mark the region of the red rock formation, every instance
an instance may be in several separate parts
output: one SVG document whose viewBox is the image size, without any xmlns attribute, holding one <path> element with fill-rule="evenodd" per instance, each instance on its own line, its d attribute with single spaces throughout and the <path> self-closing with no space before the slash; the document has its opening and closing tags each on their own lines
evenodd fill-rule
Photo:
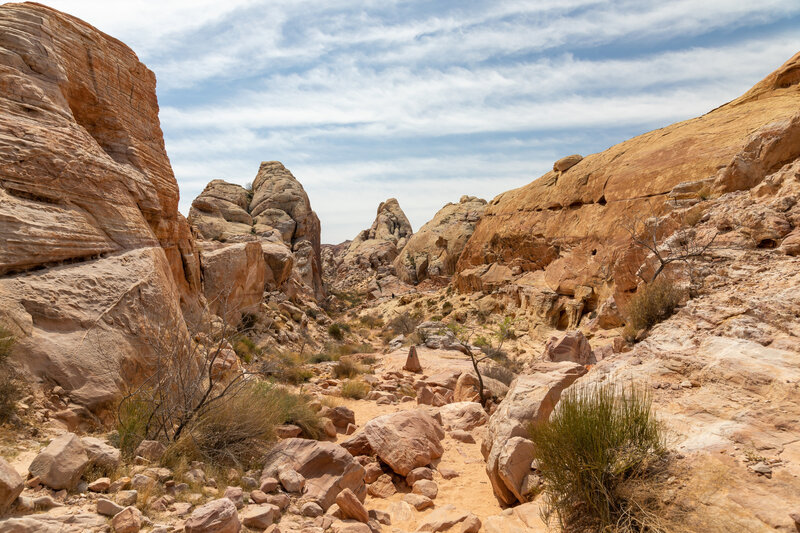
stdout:
<svg viewBox="0 0 800 533">
<path fill-rule="evenodd" d="M 575 326 L 577 317 L 568 316 L 569 304 L 584 313 L 614 293 L 621 304 L 636 285 L 635 271 L 643 258 L 641 252 L 632 247 L 624 222 L 643 214 L 662 214 L 678 206 L 692 205 L 702 194 L 745 189 L 757 185 L 764 177 L 800 155 L 800 119 L 796 115 L 800 106 L 800 53 L 741 97 L 700 117 L 647 133 L 576 161 L 573 166 L 562 165 L 524 187 L 501 194 L 492 201 L 459 259 L 454 283 L 460 291 L 489 290 L 515 283 L 518 302 L 544 317 L 559 298 L 562 312 L 546 319 L 554 325 Z"/>
</svg>

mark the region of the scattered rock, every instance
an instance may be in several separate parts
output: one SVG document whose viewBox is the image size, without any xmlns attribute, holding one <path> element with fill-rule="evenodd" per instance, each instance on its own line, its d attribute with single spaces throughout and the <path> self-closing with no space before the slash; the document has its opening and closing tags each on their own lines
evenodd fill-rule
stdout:
<svg viewBox="0 0 800 533">
<path fill-rule="evenodd" d="M 81 476 L 90 463 L 82 442 L 74 433 L 67 433 L 56 438 L 41 452 L 34 459 L 29 468 L 31 475 L 39 477 L 43 484 L 57 490 L 74 488 L 80 480 Z"/>
<path fill-rule="evenodd" d="M 227 486 L 224 492 L 223 497 L 228 499 L 233 502 L 237 509 L 241 509 L 244 505 L 243 493 L 243 489 L 241 487 Z"/>
<path fill-rule="evenodd" d="M 125 508 L 105 498 L 102 498 L 97 501 L 97 513 L 106 516 L 112 517 L 116 515 Z"/>
<path fill-rule="evenodd" d="M 584 365 L 596 363 L 590 344 L 581 331 L 564 332 L 561 336 L 555 336 L 550 338 L 545 346 L 544 359 L 555 362 L 569 361 Z"/>
<path fill-rule="evenodd" d="M 112 518 L 111 522 L 115 533 L 138 533 L 142 526 L 142 516 L 140 511 L 134 507 L 126 507 Z"/>
<path fill-rule="evenodd" d="M 111 484 L 111 479 L 106 477 L 102 477 L 88 484 L 87 489 L 90 491 L 100 493 L 106 492 L 109 488 Z"/>
<path fill-rule="evenodd" d="M 376 481 L 369 485 L 368 492 L 371 496 L 378 498 L 388 498 L 395 494 L 397 490 L 392 480 L 391 476 L 387 474 L 382 474 Z"/>
<path fill-rule="evenodd" d="M 7 463 L 4 459 L 0 457 L 0 516 L 8 509 L 22 492 L 24 488 L 24 484 L 23 480 L 16 470 Z"/>
<path fill-rule="evenodd" d="M 277 521 L 280 516 L 280 510 L 276 505 L 268 504 L 249 505 L 244 508 L 241 513 L 241 520 L 243 525 L 248 528 L 262 531 Z"/>
<path fill-rule="evenodd" d="M 466 431 L 460 430 L 454 430 L 450 432 L 450 436 L 455 440 L 464 443 L 474 444 L 476 442 L 472 434 Z"/>
<path fill-rule="evenodd" d="M 466 511 L 459 510 L 455 506 L 448 504 L 435 510 L 424 518 L 417 529 L 417 531 L 424 532 L 437 532 L 446 531 L 458 524 L 469 520 L 471 524 L 475 522 L 472 517 L 478 518 L 473 514 Z"/>
<path fill-rule="evenodd" d="M 185 533 L 238 533 L 241 529 L 241 525 L 235 505 L 227 498 L 213 500 L 201 506 L 197 507 L 186 521 L 184 527 Z"/>
<path fill-rule="evenodd" d="M 420 479 L 413 484 L 412 491 L 415 494 L 419 494 L 427 497 L 431 499 L 435 499 L 438 494 L 438 485 L 434 481 L 425 479 Z"/>
<path fill-rule="evenodd" d="M 303 516 L 310 517 L 314 518 L 320 516 L 324 513 L 323 509 L 315 502 L 307 502 L 302 505 L 301 509 L 301 513 Z"/>
<path fill-rule="evenodd" d="M 159 462 L 166 451 L 166 446 L 158 441 L 143 440 L 135 450 L 135 455 L 138 456 L 143 457 L 149 461 L 154 462 Z"/>
<path fill-rule="evenodd" d="M 463 401 L 445 405 L 440 410 L 444 427 L 446 431 L 458 430 L 469 431 L 477 427 L 484 425 L 488 422 L 489 418 L 485 411 L 479 403 L 468 401 Z"/>
<path fill-rule="evenodd" d="M 434 503 L 432 499 L 426 496 L 419 494 L 412 493 L 408 493 L 403 497 L 404 501 L 414 507 L 417 511 L 421 511 L 428 508 L 433 507 Z"/>
<path fill-rule="evenodd" d="M 285 490 L 290 493 L 299 493 L 303 490 L 306 481 L 304 477 L 292 468 L 287 467 L 279 470 L 278 473 L 278 479 Z"/>
<path fill-rule="evenodd" d="M 341 511 L 343 518 L 350 518 L 366 524 L 369 520 L 368 513 L 359 499 L 350 489 L 343 489 L 336 497 L 335 501 Z"/>
</svg>

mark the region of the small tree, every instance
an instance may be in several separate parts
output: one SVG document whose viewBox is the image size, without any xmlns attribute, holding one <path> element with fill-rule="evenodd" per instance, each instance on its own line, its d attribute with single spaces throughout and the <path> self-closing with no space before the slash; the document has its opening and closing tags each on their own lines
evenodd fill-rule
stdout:
<svg viewBox="0 0 800 533">
<path fill-rule="evenodd" d="M 634 245 L 645 251 L 658 262 L 652 275 L 647 279 L 644 268 L 640 268 L 636 273 L 643 281 L 649 283 L 655 281 L 667 266 L 673 263 L 682 262 L 689 266 L 691 275 L 691 264 L 693 260 L 702 257 L 709 252 L 719 232 L 714 232 L 710 238 L 701 239 L 693 225 L 687 223 L 685 219 L 681 218 L 679 228 L 667 237 L 667 229 L 670 218 L 653 215 L 649 217 L 633 217 L 622 225 L 628 233 Z"/>
</svg>

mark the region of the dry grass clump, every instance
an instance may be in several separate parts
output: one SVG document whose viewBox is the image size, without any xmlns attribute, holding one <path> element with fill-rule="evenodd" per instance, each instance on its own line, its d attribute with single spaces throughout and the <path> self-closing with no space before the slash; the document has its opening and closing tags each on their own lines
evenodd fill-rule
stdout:
<svg viewBox="0 0 800 533">
<path fill-rule="evenodd" d="M 359 320 L 361 324 L 371 329 L 384 327 L 384 320 L 380 316 L 373 314 L 365 314 L 360 317 Z"/>
<path fill-rule="evenodd" d="M 341 391 L 341 396 L 347 398 L 359 400 L 366 398 L 371 390 L 371 386 L 367 383 L 358 379 L 351 379 L 342 384 Z"/>
<path fill-rule="evenodd" d="M 643 500 L 630 495 L 643 493 L 642 488 L 656 482 L 658 471 L 664 468 L 665 448 L 662 427 L 655 417 L 650 396 L 646 389 L 634 386 L 625 388 L 610 384 L 570 388 L 566 391 L 549 421 L 531 426 L 531 437 L 534 443 L 538 472 L 544 482 L 544 513 L 548 520 L 554 519 L 564 531 L 661 532 L 659 519 Z"/>
<path fill-rule="evenodd" d="M 409 335 L 414 332 L 421 321 L 421 317 L 417 314 L 412 314 L 407 311 L 404 311 L 390 320 L 387 325 L 389 330 L 395 335 Z"/>
<path fill-rule="evenodd" d="M 639 331 L 647 329 L 671 316 L 681 301 L 682 293 L 671 280 L 661 277 L 647 284 L 641 285 L 628 304 L 627 311 L 628 318 L 624 332 L 625 337 L 630 340 L 634 338 Z"/>
<path fill-rule="evenodd" d="M 360 364 L 348 357 L 342 357 L 332 369 L 334 377 L 338 379 L 345 379 L 343 378 L 351 379 L 361 374 L 365 373 L 366 369 Z"/>
<path fill-rule="evenodd" d="M 309 398 L 293 393 L 284 387 L 260 381 L 253 381 L 222 401 L 213 405 L 170 447 L 167 457 L 167 462 L 182 458 L 203 461 L 219 465 L 233 465 L 246 469 L 256 467 L 274 439 L 274 428 L 281 424 L 294 424 L 300 427 L 307 438 L 318 439 L 322 434 L 322 425 L 319 417 L 309 404 Z"/>
<path fill-rule="evenodd" d="M 256 357 L 261 355 L 262 351 L 249 337 L 243 335 L 234 339 L 232 346 L 237 355 L 244 362 L 250 364 Z"/>
<path fill-rule="evenodd" d="M 327 330 L 329 335 L 333 338 L 338 341 L 342 341 L 347 333 L 351 331 L 350 325 L 344 323 L 334 322 L 329 326 Z"/>
<path fill-rule="evenodd" d="M 295 352 L 278 352 L 270 354 L 262 355 L 263 361 L 260 368 L 260 372 L 264 375 L 273 379 L 278 382 L 296 385 L 306 382 L 314 375 L 312 370 L 306 367 L 308 360 L 301 355 Z"/>
</svg>

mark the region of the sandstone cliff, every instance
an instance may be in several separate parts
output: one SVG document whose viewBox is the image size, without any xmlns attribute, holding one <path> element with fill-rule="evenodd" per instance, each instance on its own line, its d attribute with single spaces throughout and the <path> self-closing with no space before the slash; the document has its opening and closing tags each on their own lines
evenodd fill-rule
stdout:
<svg viewBox="0 0 800 533">
<path fill-rule="evenodd" d="M 456 264 L 478 221 L 486 208 L 487 201 L 474 197 L 462 196 L 458 204 L 449 203 L 436 213 L 433 219 L 427 223 L 411 237 L 394 262 L 394 266 L 398 277 L 406 283 L 418 283 L 432 276 L 449 276 L 454 273 Z"/>
<path fill-rule="evenodd" d="M 641 216 L 660 215 L 690 206 L 709 196 L 753 187 L 800 154 L 800 118 L 797 114 L 800 101 L 799 53 L 743 96 L 700 117 L 648 133 L 584 158 L 574 157 L 528 185 L 499 195 L 491 202 L 460 257 L 456 268 L 455 285 L 462 292 L 503 289 L 550 326 L 575 327 L 583 314 L 593 311 L 612 295 L 622 305 L 637 284 L 636 271 L 643 258 L 640 250 L 632 246 L 625 228 L 627 222 Z"/>
<path fill-rule="evenodd" d="M 158 324 L 173 323 L 185 332 L 179 304 L 190 314 L 197 312 L 200 283 L 199 260 L 186 222 L 177 211 L 178 188 L 165 151 L 159 123 L 154 76 L 128 47 L 79 20 L 38 4 L 8 4 L 0 8 L 0 240 L 0 310 L 2 321 L 21 337 L 15 352 L 25 355 L 23 365 L 39 378 L 75 392 L 75 398 L 92 407 L 110 401 L 125 380 L 134 378 L 149 357 L 144 335 Z"/>
</svg>

